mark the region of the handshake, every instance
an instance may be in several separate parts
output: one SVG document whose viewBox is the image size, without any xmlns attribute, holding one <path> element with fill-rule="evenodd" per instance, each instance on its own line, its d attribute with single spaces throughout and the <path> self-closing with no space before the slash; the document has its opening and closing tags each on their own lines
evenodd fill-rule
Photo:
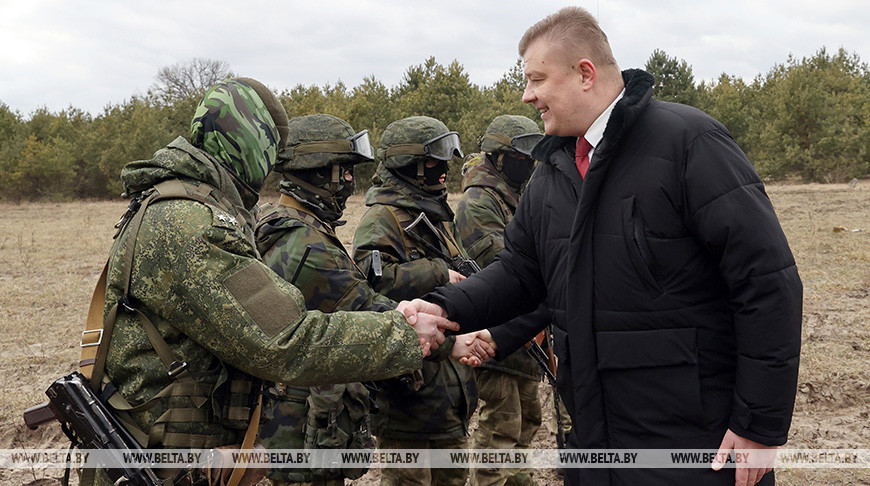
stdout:
<svg viewBox="0 0 870 486">
<path fill-rule="evenodd" d="M 420 340 L 421 347 L 424 357 L 429 355 L 432 349 L 437 349 L 446 339 L 444 334 L 445 330 L 459 331 L 460 325 L 447 319 L 446 311 L 437 305 L 418 298 L 411 301 L 401 301 L 396 309 L 403 313 L 408 323 L 414 328 Z M 488 330 L 483 330 L 457 336 L 450 358 L 458 359 L 461 363 L 475 367 L 494 356 L 497 348 Z"/>
</svg>

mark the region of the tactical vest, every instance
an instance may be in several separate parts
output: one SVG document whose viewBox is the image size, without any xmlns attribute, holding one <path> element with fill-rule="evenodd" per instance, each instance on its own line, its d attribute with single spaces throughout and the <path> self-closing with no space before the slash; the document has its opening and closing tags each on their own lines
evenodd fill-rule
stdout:
<svg viewBox="0 0 870 486">
<path fill-rule="evenodd" d="M 136 240 L 141 223 L 148 206 L 160 200 L 173 199 L 190 199 L 232 213 L 231 206 L 218 191 L 204 183 L 198 185 L 175 179 L 163 182 L 131 201 L 129 208 L 117 225 L 116 239 L 127 227 L 130 231 L 126 245 L 122 250 L 124 292 L 119 301 L 113 304 L 106 318 L 102 319 L 108 263 L 104 269 L 89 311 L 88 328 L 82 335 L 82 360 L 80 364 L 82 374 L 89 378 L 91 386 L 116 412 L 116 416 L 144 448 L 211 448 L 236 441 L 236 432 L 229 441 L 225 434 L 219 436 L 204 434 L 167 432 L 167 425 L 174 423 L 217 423 L 228 429 L 241 432 L 250 424 L 252 413 L 260 396 L 262 381 L 223 363 L 212 378 L 214 383 L 204 383 L 192 376 L 187 369 L 187 364 L 177 357 L 146 314 L 135 305 L 129 297 Z M 165 366 L 163 371 L 173 378 L 173 382 L 144 403 L 133 406 L 121 395 L 105 375 L 105 364 L 118 312 L 134 314 L 146 333 L 155 351 Z M 149 430 L 142 430 L 131 417 L 131 414 L 147 412 L 161 401 L 168 403 L 167 410 L 156 419 Z"/>
<path fill-rule="evenodd" d="M 369 392 L 360 382 L 309 388 L 290 386 L 280 383 L 271 383 L 268 388 L 266 408 L 275 411 L 274 419 L 278 424 L 263 424 L 270 429 L 261 431 L 263 443 L 270 449 L 351 449 L 374 450 L 376 444 L 371 432 L 369 409 Z M 268 233 L 262 229 L 266 226 L 278 226 L 289 218 L 296 219 L 320 232 L 346 255 L 347 252 L 330 227 L 294 198 L 282 194 L 279 204 L 260 213 L 255 229 L 258 251 L 264 256 L 286 232 L 281 230 Z M 312 463 L 310 469 L 295 468 L 269 471 L 269 478 L 292 482 L 309 482 L 325 479 L 359 479 L 369 470 L 368 466 L 346 467 L 342 468 L 326 463 Z M 347 254 L 349 260 L 364 279 L 362 273 Z M 301 422 L 301 426 L 292 426 Z"/>
<path fill-rule="evenodd" d="M 405 228 L 415 222 L 419 216 L 406 209 L 388 205 L 384 205 L 394 218 L 401 232 L 403 243 L 407 250 L 411 261 L 428 257 L 439 258 L 438 251 L 450 259 L 462 253 L 451 228 L 444 221 L 434 224 L 436 232 L 431 231 L 425 224 L 417 224 L 414 229 L 415 236 L 409 235 Z M 433 251 L 433 247 L 439 250 Z"/>
<path fill-rule="evenodd" d="M 442 361 L 424 360 L 422 369 L 412 373 L 378 382 L 382 392 L 378 394 L 378 403 L 382 410 L 372 416 L 375 435 L 400 440 L 415 440 L 453 438 L 467 434 L 469 421 L 477 404 L 477 388 L 471 368 L 446 358 Z M 402 242 L 410 261 L 425 258 L 450 258 L 460 255 L 465 256 L 450 227 L 446 222 L 433 223 L 434 231 L 423 222 L 418 222 L 412 230 L 414 235 L 405 230 L 420 217 L 420 213 L 416 213 L 404 208 L 383 204 L 384 208 L 391 214 L 401 234 Z M 447 431 L 442 430 L 452 419 L 454 406 L 457 420 L 461 423 L 459 430 Z M 438 403 L 438 410 L 432 410 L 433 403 Z M 415 399 L 405 398 L 414 393 Z"/>
</svg>

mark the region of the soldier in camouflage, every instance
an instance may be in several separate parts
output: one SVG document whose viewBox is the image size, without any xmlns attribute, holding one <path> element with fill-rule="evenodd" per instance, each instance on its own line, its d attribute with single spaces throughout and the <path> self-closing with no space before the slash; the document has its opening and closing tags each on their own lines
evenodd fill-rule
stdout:
<svg viewBox="0 0 870 486">
<path fill-rule="evenodd" d="M 354 191 L 353 168 L 355 164 L 375 160 L 367 131 L 357 133 L 343 120 L 327 114 L 316 114 L 290 119 L 289 145 L 279 153 L 275 170 L 280 173 L 279 190 L 281 194 L 279 203 L 262 205 L 256 228 L 257 245 L 265 263 L 279 275 L 302 291 L 308 309 L 332 312 L 339 310 L 365 310 L 382 311 L 395 309 L 396 303 L 373 290 L 334 232 L 345 207 L 346 200 Z M 370 430 L 369 409 L 369 391 L 359 382 L 304 388 L 276 384 L 270 388 L 274 418 L 261 426 L 260 436 L 267 449 L 372 449 L 376 446 Z M 351 469 L 327 468 L 271 470 L 268 474 L 274 485 L 303 484 L 323 486 L 343 485 L 344 478 L 358 479 L 368 468 L 358 467 Z"/>
<path fill-rule="evenodd" d="M 453 213 L 448 205 L 445 181 L 449 160 L 460 154 L 458 134 L 449 131 L 443 123 L 431 117 L 416 116 L 392 122 L 384 131 L 377 154 L 380 163 L 365 201 L 369 208 L 359 223 L 354 239 L 354 258 L 374 289 L 392 299 L 406 299 L 418 297 L 441 285 L 464 278 L 449 265 L 450 258 L 463 253 L 461 244 L 454 235 Z M 448 343 L 454 338 L 448 338 L 448 342 L 424 361 L 420 374 L 384 384 L 377 398 L 379 412 L 373 415 L 374 430 L 380 449 L 458 449 L 467 447 L 468 423 L 477 403 L 477 392 L 472 370 L 447 356 Z M 390 468 L 382 470 L 381 485 L 463 485 L 466 481 L 468 469 L 411 469 Z"/>
<path fill-rule="evenodd" d="M 457 328 L 425 316 L 410 327 L 401 312 L 341 312 L 329 314 L 306 310 L 302 293 L 262 264 L 254 242 L 252 213 L 261 187 L 287 137 L 287 116 L 276 97 L 261 83 L 244 77 L 222 82 L 207 91 L 196 110 L 191 126 L 190 141 L 179 137 L 149 159 L 129 163 L 120 174 L 132 205 L 122 220 L 109 258 L 104 319 L 115 326 L 102 340 L 110 340 L 105 359 L 105 376 L 117 390 L 108 401 L 144 448 L 205 448 L 239 443 L 247 425 L 260 392 L 258 380 L 278 381 L 303 386 L 386 378 L 419 369 L 427 349 L 420 336 L 438 342 L 434 324 Z M 152 194 L 176 194 L 175 198 L 158 200 L 141 210 L 139 204 Z M 175 485 L 202 481 L 194 470 L 176 478 Z M 103 485 L 109 478 L 101 471 L 94 480 Z M 95 482 L 86 476 L 81 485 Z M 176 474 L 163 468 L 158 474 Z"/>
<path fill-rule="evenodd" d="M 504 229 L 515 213 L 522 189 L 532 173 L 535 161 L 530 157 L 531 149 L 542 136 L 536 123 L 527 117 L 516 115 L 500 115 L 493 120 L 480 140 L 481 153 L 470 156 L 463 168 L 463 194 L 456 208 L 456 226 L 468 254 L 482 268 L 491 263 L 497 253 L 504 248 Z M 473 448 L 528 449 L 542 421 L 542 413 L 538 393 L 541 371 L 538 363 L 526 350 L 521 349 L 496 362 L 490 360 L 474 370 L 482 402 L 477 429 L 473 436 Z M 530 470 L 503 468 L 478 468 L 471 471 L 471 485 L 534 485 Z"/>
</svg>

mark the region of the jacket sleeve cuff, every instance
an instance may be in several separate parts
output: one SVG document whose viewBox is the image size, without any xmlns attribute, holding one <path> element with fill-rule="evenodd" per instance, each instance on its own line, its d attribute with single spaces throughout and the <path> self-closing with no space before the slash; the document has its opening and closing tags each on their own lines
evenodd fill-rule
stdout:
<svg viewBox="0 0 870 486">
<path fill-rule="evenodd" d="M 743 401 L 739 395 L 735 394 L 731 417 L 729 423 L 729 429 L 740 436 L 767 446 L 778 446 L 786 444 L 791 418 L 778 415 L 766 414 L 754 411 Z"/>
</svg>

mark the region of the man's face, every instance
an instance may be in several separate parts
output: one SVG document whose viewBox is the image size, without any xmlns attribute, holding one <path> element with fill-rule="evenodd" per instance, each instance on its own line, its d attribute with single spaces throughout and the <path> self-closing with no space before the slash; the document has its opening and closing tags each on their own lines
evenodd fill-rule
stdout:
<svg viewBox="0 0 870 486">
<path fill-rule="evenodd" d="M 585 131 L 582 121 L 583 101 L 585 92 L 581 88 L 582 77 L 577 69 L 573 69 L 570 60 L 561 52 L 559 46 L 542 38 L 535 41 L 527 48 L 524 58 L 524 72 L 527 82 L 523 95 L 523 101 L 534 105 L 540 112 L 545 125 L 545 132 L 550 135 L 563 136 L 582 136 Z"/>
</svg>

